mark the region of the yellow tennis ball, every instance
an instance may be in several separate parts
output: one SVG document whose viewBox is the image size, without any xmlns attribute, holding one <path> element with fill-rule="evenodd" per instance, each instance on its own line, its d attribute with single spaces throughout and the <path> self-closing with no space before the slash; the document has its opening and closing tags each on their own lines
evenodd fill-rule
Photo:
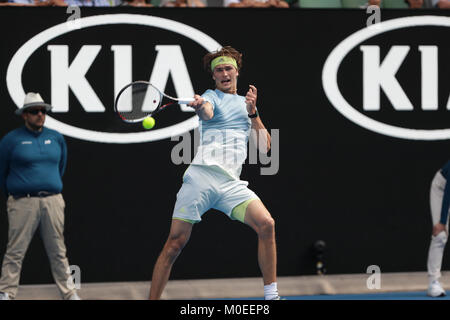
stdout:
<svg viewBox="0 0 450 320">
<path fill-rule="evenodd" d="M 143 127 L 148 130 L 153 128 L 155 124 L 155 119 L 152 117 L 148 117 L 144 119 L 142 123 Z"/>
</svg>

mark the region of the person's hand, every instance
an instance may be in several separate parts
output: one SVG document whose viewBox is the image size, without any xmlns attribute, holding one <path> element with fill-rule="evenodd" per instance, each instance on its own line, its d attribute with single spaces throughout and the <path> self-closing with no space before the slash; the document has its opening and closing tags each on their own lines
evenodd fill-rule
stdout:
<svg viewBox="0 0 450 320">
<path fill-rule="evenodd" d="M 442 223 L 437 223 L 433 228 L 432 234 L 433 236 L 437 236 L 440 232 L 445 231 L 448 235 L 448 232 L 445 225 L 441 224 Z"/>
<path fill-rule="evenodd" d="M 188 104 L 188 106 L 192 107 L 196 112 L 205 102 L 205 100 L 199 95 L 194 95 L 194 101 Z"/>
<path fill-rule="evenodd" d="M 254 114 L 256 111 L 257 91 L 257 89 L 255 86 L 251 85 L 249 85 L 249 89 L 245 97 L 245 101 L 247 109 L 248 114 Z"/>
</svg>

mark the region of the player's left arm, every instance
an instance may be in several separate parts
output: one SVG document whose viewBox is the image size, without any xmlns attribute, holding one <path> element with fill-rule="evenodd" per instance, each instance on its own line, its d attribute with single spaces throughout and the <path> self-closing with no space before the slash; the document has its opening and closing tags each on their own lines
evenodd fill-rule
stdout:
<svg viewBox="0 0 450 320">
<path fill-rule="evenodd" d="M 258 150 L 265 153 L 269 152 L 271 145 L 271 137 L 269 133 L 265 127 L 259 115 L 256 117 L 251 119 L 251 133 L 254 140 L 257 144 Z M 249 89 L 245 97 L 245 100 L 248 114 L 251 115 L 255 114 L 257 111 L 256 107 L 257 95 L 257 89 L 254 85 L 249 85 Z"/>
</svg>

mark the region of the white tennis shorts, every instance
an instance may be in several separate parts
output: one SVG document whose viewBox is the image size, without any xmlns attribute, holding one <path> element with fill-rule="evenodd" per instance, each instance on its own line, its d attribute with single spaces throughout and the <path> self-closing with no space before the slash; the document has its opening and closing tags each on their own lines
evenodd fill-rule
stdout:
<svg viewBox="0 0 450 320">
<path fill-rule="evenodd" d="M 257 195 L 247 187 L 248 181 L 238 180 L 234 179 L 223 171 L 218 167 L 211 166 L 195 165 L 190 164 L 183 177 L 183 184 L 178 193 L 173 214 L 173 218 L 183 219 L 197 222 L 201 221 L 201 216 L 207 211 L 212 208 L 221 211 L 231 218 L 231 214 L 234 207 L 250 199 L 260 199 Z"/>
</svg>

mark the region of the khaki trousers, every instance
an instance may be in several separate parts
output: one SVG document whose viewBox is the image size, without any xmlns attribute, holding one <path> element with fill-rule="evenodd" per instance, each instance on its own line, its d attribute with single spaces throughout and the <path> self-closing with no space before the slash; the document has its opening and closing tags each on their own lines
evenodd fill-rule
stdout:
<svg viewBox="0 0 450 320">
<path fill-rule="evenodd" d="M 7 207 L 9 227 L 7 248 L 3 261 L 0 283 L 0 292 L 7 292 L 12 300 L 17 294 L 20 278 L 22 264 L 25 254 L 37 228 L 40 227 L 40 234 L 50 262 L 52 274 L 58 289 L 63 299 L 68 299 L 76 292 L 68 288 L 67 280 L 72 277 L 66 272 L 70 266 L 66 257 L 66 250 L 63 233 L 64 227 L 64 213 L 65 203 L 61 193 L 43 198 L 35 197 L 27 197 L 15 199 L 10 195 L 7 201 Z"/>
</svg>

